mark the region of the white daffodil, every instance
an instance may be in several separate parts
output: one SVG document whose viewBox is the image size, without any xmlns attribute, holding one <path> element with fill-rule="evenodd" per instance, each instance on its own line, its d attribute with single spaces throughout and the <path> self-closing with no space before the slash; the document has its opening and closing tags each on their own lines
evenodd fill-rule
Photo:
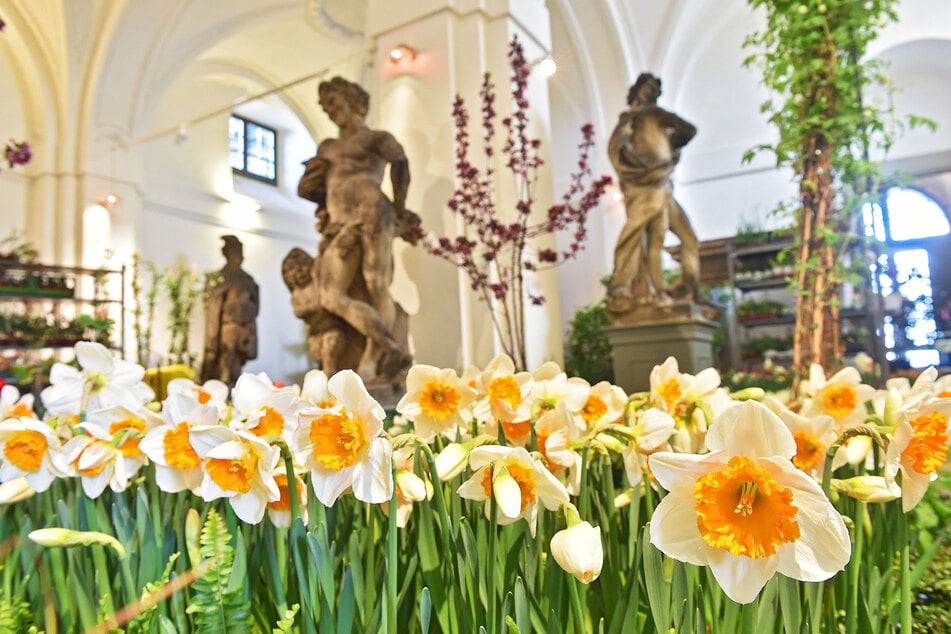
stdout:
<svg viewBox="0 0 951 634">
<path fill-rule="evenodd" d="M 382 436 L 385 411 L 368 393 L 360 376 L 350 370 L 343 370 L 331 377 L 328 383 L 328 391 L 339 404 L 332 409 L 317 408 L 301 411 L 300 424 L 293 436 L 292 446 L 298 464 L 311 473 L 311 481 L 317 498 L 326 506 L 332 506 L 340 495 L 350 487 L 357 499 L 369 503 L 380 503 L 390 499 L 394 487 L 391 469 L 392 448 L 388 440 Z"/>
<path fill-rule="evenodd" d="M 474 475 L 456 490 L 461 497 L 478 501 L 494 499 L 497 506 L 497 522 L 502 525 L 510 524 L 523 518 L 528 522 L 532 536 L 534 536 L 537 522 L 537 509 L 539 500 L 550 511 L 556 510 L 569 501 L 568 491 L 548 470 L 539 460 L 535 459 L 522 447 L 480 446 L 472 450 L 469 457 L 469 463 Z M 491 518 L 491 504 L 487 502 L 485 506 L 486 515 Z"/>
<path fill-rule="evenodd" d="M 147 461 L 139 446 L 147 427 L 146 417 L 156 416 L 146 411 L 134 412 L 126 407 L 112 407 L 91 412 L 86 422 L 78 424 L 76 428 L 81 432 L 68 441 L 64 447 L 65 459 L 81 479 L 83 490 L 88 497 L 97 498 L 108 486 L 117 493 L 126 489 L 130 480 Z"/>
<path fill-rule="evenodd" d="M 568 527 L 555 533 L 550 542 L 550 550 L 553 557 L 560 567 L 583 583 L 588 584 L 599 578 L 603 565 L 603 549 L 599 527 L 593 527 L 588 521 L 582 521 L 575 507 L 569 504 L 566 509 Z"/>
<path fill-rule="evenodd" d="M 699 566 L 709 566 L 728 597 L 740 603 L 752 602 L 765 584 L 777 572 L 801 581 L 821 581 L 831 577 L 848 563 L 851 552 L 850 539 L 843 520 L 816 482 L 790 461 L 796 454 L 796 441 L 781 420 L 763 405 L 749 400 L 740 407 L 728 409 L 712 424 L 705 439 L 710 453 L 701 456 L 663 452 L 651 455 L 650 467 L 659 484 L 669 491 L 656 509 L 650 523 L 651 542 L 670 557 Z"/>
<path fill-rule="evenodd" d="M 642 482 L 649 455 L 658 451 L 667 446 L 670 438 L 675 430 L 675 420 L 669 413 L 656 408 L 650 408 L 639 413 L 633 422 L 631 429 L 633 438 L 622 454 L 626 474 L 631 487 L 637 487 Z"/>
<path fill-rule="evenodd" d="M 227 497 L 237 517 L 246 523 L 257 524 L 262 520 L 268 503 L 280 500 L 280 492 L 273 473 L 280 459 L 280 449 L 246 431 L 233 429 L 220 425 L 189 428 L 190 443 L 203 462 L 204 475 L 198 494 L 206 501 Z"/>
<path fill-rule="evenodd" d="M 792 459 L 794 465 L 810 475 L 818 482 L 822 481 L 827 451 L 837 440 L 835 421 L 831 416 L 823 414 L 806 417 L 793 412 L 778 400 L 770 396 L 765 396 L 762 403 L 780 417 L 792 434 L 796 443 L 796 454 Z M 843 446 L 836 452 L 832 466 L 833 471 L 847 463 L 847 454 Z"/>
<path fill-rule="evenodd" d="M 543 413 L 536 423 L 535 430 L 539 451 L 546 461 L 549 471 L 560 476 L 562 470 L 567 470 L 566 487 L 570 495 L 576 495 L 580 492 L 582 457 L 573 445 L 587 433 L 587 425 L 580 414 L 569 412 L 565 401 L 558 401 L 554 408 Z"/>
<path fill-rule="evenodd" d="M 4 385 L 0 390 L 0 419 L 11 417 L 29 417 L 36 418 L 34 410 L 34 396 L 31 394 L 20 395 L 19 391 L 14 385 Z"/>
<path fill-rule="evenodd" d="M 139 446 L 142 450 L 155 465 L 156 483 L 161 490 L 170 493 L 178 492 L 187 489 L 197 494 L 204 475 L 201 458 L 195 451 L 190 442 L 190 431 L 193 427 L 215 426 L 219 420 L 219 410 L 214 406 L 201 404 L 190 395 L 179 392 L 168 397 L 163 403 L 162 421 L 147 431 Z"/>
<path fill-rule="evenodd" d="M 826 414 L 834 417 L 839 434 L 854 425 L 863 423 L 866 416 L 865 402 L 874 399 L 875 389 L 862 383 L 861 375 L 855 368 L 847 367 L 826 379 L 824 371 L 818 364 L 812 364 L 808 381 L 803 382 L 802 393 L 806 397 L 801 412 L 803 416 Z"/>
<path fill-rule="evenodd" d="M 406 393 L 400 400 L 396 408 L 398 412 L 413 422 L 416 434 L 428 442 L 433 440 L 438 433 L 453 440 L 459 435 L 467 432 L 468 424 L 472 417 L 471 406 L 476 396 L 475 389 L 463 383 L 453 369 L 440 369 L 432 366 L 416 364 L 410 368 L 406 381 Z"/>
<path fill-rule="evenodd" d="M 298 396 L 296 387 L 275 387 L 272 381 L 264 373 L 256 374 L 245 373 L 239 377 L 232 392 L 233 416 L 229 426 L 235 429 L 243 429 L 258 437 L 272 439 L 279 437 L 289 444 L 293 433 L 297 425 L 297 416 L 303 405 Z"/>
<path fill-rule="evenodd" d="M 413 471 L 414 466 L 415 448 L 408 446 L 393 450 L 393 462 L 396 469 L 395 482 L 396 506 L 396 525 L 401 528 L 406 526 L 415 503 L 431 498 L 435 491 L 431 483 L 416 475 Z M 389 501 L 381 503 L 384 514 L 389 515 Z"/>
<path fill-rule="evenodd" d="M 491 436 L 497 434 L 496 425 L 500 422 L 508 424 L 531 420 L 531 401 L 529 397 L 533 383 L 532 375 L 527 372 L 516 372 L 514 363 L 508 355 L 500 354 L 493 359 L 477 377 L 475 386 L 479 396 L 473 407 L 473 415 Z"/>
<path fill-rule="evenodd" d="M 64 477 L 69 473 L 62 454 L 61 443 L 54 430 L 47 424 L 29 416 L 7 418 L 0 423 L 0 452 L 2 456 L 0 463 L 0 481 L 7 482 L 23 478 L 31 489 L 37 492 L 46 491 L 57 477 Z"/>
<path fill-rule="evenodd" d="M 606 381 L 602 381 L 591 387 L 588 397 L 584 405 L 578 413 L 586 424 L 589 430 L 599 425 L 619 422 L 623 417 L 628 398 L 623 389 Z"/>
<path fill-rule="evenodd" d="M 677 423 L 676 433 L 672 441 L 674 449 L 686 453 L 699 453 L 702 449 L 707 428 L 714 416 L 711 403 L 719 403 L 718 408 L 726 407 L 723 391 L 719 389 L 720 379 L 718 372 L 712 368 L 705 369 L 695 376 L 680 372 L 676 359 L 668 357 L 663 364 L 654 367 L 649 377 L 651 403 L 655 407 L 672 415 Z"/>
<path fill-rule="evenodd" d="M 314 369 L 307 372 L 305 376 L 301 390 L 300 397 L 305 406 L 310 406 L 325 409 L 332 409 L 336 404 L 334 397 L 328 392 L 328 376 L 321 370 Z"/>
<path fill-rule="evenodd" d="M 50 372 L 50 386 L 41 391 L 40 398 L 49 415 L 79 415 L 82 406 L 87 412 L 116 406 L 123 406 L 134 410 L 154 399 L 154 393 L 143 381 L 145 370 L 140 366 L 114 357 L 109 350 L 100 344 L 92 342 L 78 342 L 75 347 L 76 357 L 82 369 L 78 370 L 71 366 L 60 363 L 54 364 Z M 83 404 L 84 393 L 88 394 L 87 402 Z"/>
<path fill-rule="evenodd" d="M 884 475 L 890 486 L 900 471 L 902 475 L 901 483 L 903 511 L 907 513 L 919 503 L 926 493 L 931 481 L 937 479 L 937 473 L 947 460 L 951 430 L 951 399 L 942 398 L 931 400 L 919 408 L 904 411 L 899 414 L 894 436 L 887 448 Z"/>
<path fill-rule="evenodd" d="M 215 379 L 209 380 L 199 385 L 189 378 L 174 378 L 167 383 L 166 390 L 167 396 L 182 395 L 193 399 L 199 404 L 217 408 L 219 419 L 224 419 L 228 413 L 228 400 L 229 390 L 228 385 L 221 381 Z"/>
<path fill-rule="evenodd" d="M 279 528 L 289 528 L 293 520 L 292 501 L 290 495 L 289 480 L 285 464 L 278 464 L 273 473 L 274 479 L 280 493 L 280 499 L 267 503 L 267 514 L 272 524 Z M 302 523 L 307 524 L 309 518 L 306 504 L 307 500 L 306 485 L 301 476 L 295 473 L 294 478 Z"/>
</svg>

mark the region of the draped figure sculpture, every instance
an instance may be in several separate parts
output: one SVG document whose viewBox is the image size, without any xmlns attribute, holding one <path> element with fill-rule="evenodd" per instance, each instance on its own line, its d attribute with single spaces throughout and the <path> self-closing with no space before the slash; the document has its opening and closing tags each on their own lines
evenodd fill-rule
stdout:
<svg viewBox="0 0 951 634">
<path fill-rule="evenodd" d="M 664 308 L 679 300 L 703 304 L 699 284 L 699 247 L 697 238 L 683 209 L 674 198 L 671 175 L 680 158 L 680 150 L 696 135 L 696 128 L 681 117 L 658 106 L 657 100 L 661 93 L 661 80 L 650 73 L 642 73 L 628 92 L 628 109 L 622 113 L 609 141 L 608 155 L 618 175 L 628 217 L 615 247 L 613 274 L 608 290 L 608 308 L 613 322 L 622 321 L 638 307 Z M 682 278 L 676 287 L 667 288 L 663 279 L 662 254 L 665 236 L 669 229 L 681 240 Z M 657 315 L 656 309 L 641 312 Z"/>
</svg>

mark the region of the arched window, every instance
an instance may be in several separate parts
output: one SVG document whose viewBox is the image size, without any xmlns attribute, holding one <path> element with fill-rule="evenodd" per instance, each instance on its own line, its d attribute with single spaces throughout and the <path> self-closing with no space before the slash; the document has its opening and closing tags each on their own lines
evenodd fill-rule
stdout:
<svg viewBox="0 0 951 634">
<path fill-rule="evenodd" d="M 931 365 L 947 365 L 949 350 L 943 346 L 946 328 L 951 338 L 951 276 L 946 271 L 945 262 L 951 260 L 951 224 L 945 211 L 936 201 L 924 192 L 910 188 L 893 187 L 886 190 L 880 204 L 868 205 L 863 209 L 866 235 L 873 236 L 888 245 L 890 254 L 879 257 L 877 280 L 885 305 L 883 335 L 887 359 L 897 368 L 921 368 Z"/>
</svg>

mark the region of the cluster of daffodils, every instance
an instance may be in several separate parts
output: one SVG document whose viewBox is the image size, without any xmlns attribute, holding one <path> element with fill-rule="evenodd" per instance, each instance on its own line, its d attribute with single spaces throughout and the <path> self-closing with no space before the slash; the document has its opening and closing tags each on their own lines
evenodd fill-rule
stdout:
<svg viewBox="0 0 951 634">
<path fill-rule="evenodd" d="M 277 527 L 289 526 L 295 514 L 306 518 L 306 480 L 321 504 L 331 506 L 344 494 L 388 510 L 394 499 L 397 526 L 406 526 L 415 504 L 433 497 L 434 487 L 454 486 L 456 495 L 483 505 L 486 518 L 503 526 L 524 520 L 534 536 L 540 512 L 559 512 L 567 526 L 551 537 L 551 555 L 560 566 L 587 584 L 598 578 L 604 557 L 600 530 L 581 518 L 576 507 L 586 460 L 603 455 L 623 469 L 629 488 L 616 499 L 618 507 L 655 488 L 667 491 L 650 520 L 651 542 L 669 557 L 710 568 L 728 596 L 739 602 L 751 602 L 776 571 L 798 580 L 821 581 L 844 568 L 851 555 L 847 527 L 821 486 L 873 503 L 901 498 L 905 512 L 917 505 L 947 457 L 951 382 L 928 369 L 915 383 L 893 382 L 883 391 L 862 384 L 858 372 L 848 368 L 828 378 L 816 367 L 802 389 L 803 401 L 792 406 L 756 390 L 730 394 L 712 368 L 693 375 L 680 372 L 674 358 L 653 369 L 648 392 L 631 395 L 605 381 L 594 386 L 548 362 L 533 372 L 516 371 L 511 358 L 499 356 L 482 369 L 470 368 L 462 373 L 423 365 L 411 367 L 393 425 L 384 431 L 384 412 L 355 373 L 345 370 L 329 378 L 319 371 L 308 372 L 302 386 L 275 386 L 265 374 L 243 374 L 230 394 L 225 384 L 174 379 L 160 407 L 142 381 L 143 368 L 114 358 L 102 346 L 82 342 L 75 347 L 81 370 L 55 365 L 49 386 L 41 395 L 47 419 L 36 418 L 32 399 L 6 386 L 0 396 L 0 496 L 9 502 L 49 488 L 57 478 L 78 477 L 87 496 L 125 489 L 148 463 L 154 465 L 155 483 L 164 492 L 190 491 L 207 501 L 226 498 L 241 521 L 258 524 L 266 514 Z M 828 477 L 850 464 L 851 478 Z M 413 464 L 422 454 L 432 466 Z"/>
</svg>

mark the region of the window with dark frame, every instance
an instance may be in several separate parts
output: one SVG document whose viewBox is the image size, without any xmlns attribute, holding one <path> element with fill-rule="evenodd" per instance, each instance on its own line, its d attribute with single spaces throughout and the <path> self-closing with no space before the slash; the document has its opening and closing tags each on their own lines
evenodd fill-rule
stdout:
<svg viewBox="0 0 951 634">
<path fill-rule="evenodd" d="M 246 176 L 277 185 L 277 132 L 273 129 L 243 117 L 232 114 L 229 120 L 229 138 L 230 164 L 234 172 Z"/>
</svg>

